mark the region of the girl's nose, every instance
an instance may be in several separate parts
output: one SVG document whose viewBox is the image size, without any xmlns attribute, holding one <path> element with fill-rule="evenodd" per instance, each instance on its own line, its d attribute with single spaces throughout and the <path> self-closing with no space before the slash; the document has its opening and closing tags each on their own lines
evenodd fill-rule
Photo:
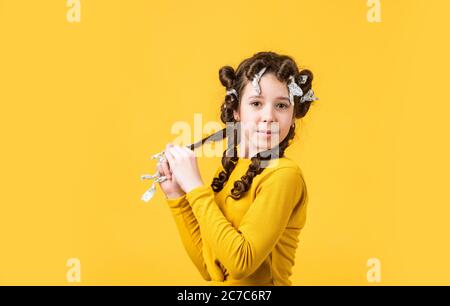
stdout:
<svg viewBox="0 0 450 306">
<path fill-rule="evenodd" d="M 264 122 L 273 122 L 275 117 L 274 114 L 272 107 L 268 107 L 268 105 L 262 112 L 261 116 L 261 120 Z"/>
</svg>

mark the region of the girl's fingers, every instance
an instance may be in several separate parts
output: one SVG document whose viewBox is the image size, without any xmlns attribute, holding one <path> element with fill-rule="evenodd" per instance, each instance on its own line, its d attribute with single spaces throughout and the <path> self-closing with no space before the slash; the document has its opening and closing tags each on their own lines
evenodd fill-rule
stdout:
<svg viewBox="0 0 450 306">
<path fill-rule="evenodd" d="M 183 148 L 179 146 L 175 146 L 169 143 L 166 147 L 166 151 L 165 151 L 167 159 L 169 163 L 170 168 L 173 168 L 175 161 L 179 161 L 189 157 L 189 153 L 187 148 Z"/>
<path fill-rule="evenodd" d="M 174 146 L 170 147 L 169 146 L 168 150 L 174 160 L 179 160 L 181 157 L 180 153 L 176 150 Z"/>
<path fill-rule="evenodd" d="M 164 175 L 164 172 L 160 164 L 157 164 L 157 168 L 159 175 Z"/>
<path fill-rule="evenodd" d="M 195 157 L 195 152 L 194 152 L 188 148 L 186 147 L 178 147 L 178 149 L 182 155 L 185 159 L 190 159 L 191 157 Z"/>
<path fill-rule="evenodd" d="M 183 150 L 184 149 L 178 146 L 174 146 L 172 150 L 176 152 L 180 157 L 186 157 L 188 156 L 187 152 Z"/>
<path fill-rule="evenodd" d="M 169 179 L 171 179 L 172 175 L 170 169 L 169 170 L 169 165 L 167 160 L 165 160 L 162 164 L 162 169 L 164 173 L 165 176 Z"/>
<path fill-rule="evenodd" d="M 171 152 L 170 149 L 171 147 L 168 145 L 165 151 L 165 155 L 170 166 L 170 168 L 174 169 L 173 168 L 174 162 L 174 157 Z"/>
<path fill-rule="evenodd" d="M 187 156 L 194 155 L 195 155 L 195 152 L 192 150 L 186 147 L 182 147 L 182 149 L 186 152 Z"/>
</svg>

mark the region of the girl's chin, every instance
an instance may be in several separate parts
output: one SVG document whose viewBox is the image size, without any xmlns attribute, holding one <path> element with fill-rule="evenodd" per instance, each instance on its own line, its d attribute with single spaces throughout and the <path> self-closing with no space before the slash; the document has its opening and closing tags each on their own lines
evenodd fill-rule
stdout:
<svg viewBox="0 0 450 306">
<path fill-rule="evenodd" d="M 275 146 L 275 142 L 277 139 L 278 135 L 265 134 L 261 133 L 256 133 L 254 136 L 253 140 L 253 144 L 260 147 L 263 146 L 267 147 L 271 146 Z"/>
<path fill-rule="evenodd" d="M 269 142 L 269 144 L 264 144 L 264 143 L 260 141 L 258 142 L 254 142 L 253 145 L 254 148 L 257 148 L 258 153 L 259 152 L 271 149 L 274 146 L 271 146 Z"/>
</svg>

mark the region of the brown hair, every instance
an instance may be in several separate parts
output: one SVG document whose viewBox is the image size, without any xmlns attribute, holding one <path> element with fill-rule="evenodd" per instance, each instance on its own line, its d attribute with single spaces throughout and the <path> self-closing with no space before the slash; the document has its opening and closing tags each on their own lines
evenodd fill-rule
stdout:
<svg viewBox="0 0 450 306">
<path fill-rule="evenodd" d="M 311 71 L 307 69 L 299 71 L 297 65 L 292 57 L 285 55 L 280 55 L 274 52 L 259 52 L 241 62 L 236 71 L 231 66 L 224 66 L 219 71 L 219 77 L 222 84 L 227 90 L 236 90 L 240 98 L 244 88 L 262 68 L 266 67 L 266 73 L 273 73 L 280 82 L 289 82 L 289 76 L 293 75 L 297 84 L 300 86 L 304 93 L 308 92 L 312 86 L 313 75 Z M 295 134 L 295 124 L 290 129 L 287 136 L 276 147 L 266 151 L 257 153 L 255 156 L 251 157 L 251 163 L 246 173 L 242 176 L 240 180 L 235 181 L 231 193 L 232 198 L 237 199 L 241 198 L 249 189 L 254 177 L 259 174 L 265 169 L 263 161 L 268 159 L 264 156 L 274 157 L 283 157 L 285 149 L 291 144 L 290 140 L 294 138 Z M 222 162 L 223 170 L 213 180 L 211 187 L 216 192 L 222 190 L 230 175 L 234 169 L 238 160 L 236 145 L 236 130 L 234 130 L 234 138 L 232 142 L 228 134 L 228 148 L 223 152 Z M 233 94 L 227 94 L 221 106 L 221 119 L 223 123 L 237 123 L 233 115 L 233 111 L 238 111 L 240 103 L 239 99 Z M 306 115 L 312 102 L 308 101 L 300 103 L 300 96 L 294 96 L 294 116 L 299 119 Z M 208 138 L 219 135 L 222 139 L 226 137 L 225 128 L 213 135 L 203 139 L 195 144 L 191 145 L 191 149 L 208 141 Z M 303 84 L 299 83 L 303 76 L 307 76 L 307 81 Z M 276 154 L 273 152 L 280 152 Z"/>
</svg>

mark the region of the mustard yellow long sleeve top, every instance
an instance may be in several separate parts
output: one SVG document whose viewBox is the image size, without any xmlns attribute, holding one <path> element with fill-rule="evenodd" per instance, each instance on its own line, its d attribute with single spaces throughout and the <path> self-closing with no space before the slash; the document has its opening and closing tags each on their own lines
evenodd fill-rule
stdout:
<svg viewBox="0 0 450 306">
<path fill-rule="evenodd" d="M 277 159 L 270 161 L 270 166 L 254 178 L 250 188 L 241 199 L 235 200 L 229 195 L 234 183 L 245 174 L 251 162 L 250 159 L 239 158 L 238 163 L 221 191 L 215 193 L 209 184 L 198 187 L 177 199 L 166 199 L 172 213 L 186 251 L 204 279 L 212 285 L 292 285 L 290 278 L 299 241 L 299 234 L 305 223 L 308 199 L 306 187 L 301 170 L 294 161 L 286 157 Z M 221 166 L 216 170 L 215 177 L 222 170 Z"/>
</svg>

